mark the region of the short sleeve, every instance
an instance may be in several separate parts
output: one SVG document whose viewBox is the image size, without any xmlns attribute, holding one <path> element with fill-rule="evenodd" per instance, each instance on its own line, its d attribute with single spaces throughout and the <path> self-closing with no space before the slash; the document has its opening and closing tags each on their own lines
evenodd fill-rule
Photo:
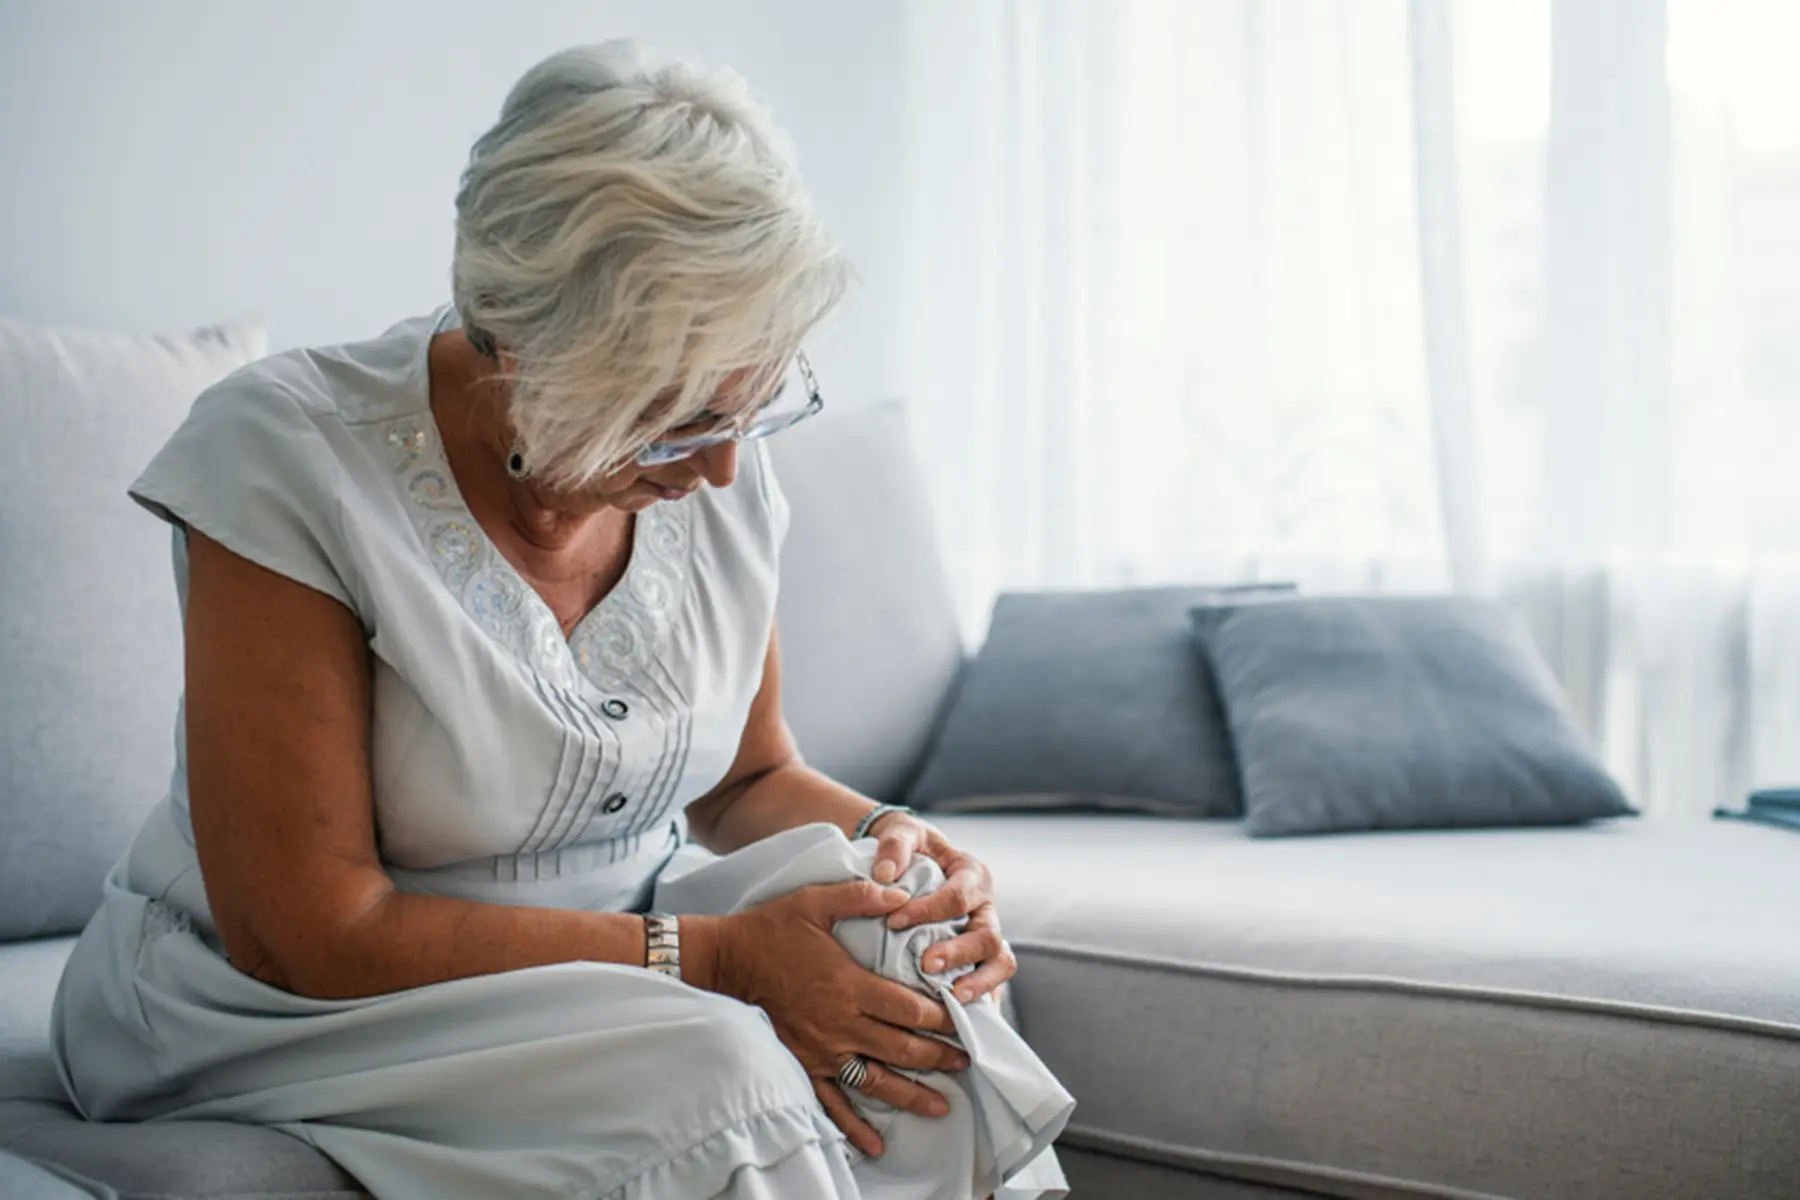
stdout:
<svg viewBox="0 0 1800 1200">
<path fill-rule="evenodd" d="M 347 576 L 341 520 L 339 470 L 336 456 L 316 421 L 290 392 L 271 382 L 233 378 L 203 392 L 187 418 L 128 491 L 132 498 L 152 513 L 174 525 L 197 530 L 242 557 L 326 595 L 356 611 Z"/>
</svg>

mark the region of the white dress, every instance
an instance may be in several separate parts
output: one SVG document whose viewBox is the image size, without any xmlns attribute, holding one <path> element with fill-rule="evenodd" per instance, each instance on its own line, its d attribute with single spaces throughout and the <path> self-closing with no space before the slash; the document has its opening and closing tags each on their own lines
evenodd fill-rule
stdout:
<svg viewBox="0 0 1800 1200">
<path fill-rule="evenodd" d="M 734 759 L 768 646 L 787 509 L 763 449 L 750 447 L 735 484 L 640 512 L 625 576 L 565 641 L 550 609 L 498 553 L 462 502 L 429 407 L 428 342 L 454 317 L 445 309 L 362 343 L 282 354 L 243 369 L 209 391 L 132 488 L 134 498 L 175 526 L 175 581 L 186 603 L 185 528 L 192 526 L 242 556 L 339 600 L 361 619 L 372 651 L 374 816 L 381 858 L 400 889 L 502 904 L 641 912 L 685 835 L 684 806 L 717 785 Z M 226 1119 L 279 1127 L 319 1147 L 381 1197 L 563 1197 L 692 1200 L 716 1196 L 791 1200 L 968 1196 L 971 1180 L 939 1177 L 893 1187 L 849 1149 L 761 1010 L 633 966 L 578 962 L 458 980 L 352 1001 L 304 999 L 238 972 L 223 955 L 205 897 L 188 814 L 183 717 L 178 711 L 172 785 L 106 883 L 103 904 L 74 949 L 57 996 L 53 1036 L 66 1087 L 81 1112 L 95 1120 Z M 968 1106 L 933 1136 L 979 1140 Z"/>
</svg>

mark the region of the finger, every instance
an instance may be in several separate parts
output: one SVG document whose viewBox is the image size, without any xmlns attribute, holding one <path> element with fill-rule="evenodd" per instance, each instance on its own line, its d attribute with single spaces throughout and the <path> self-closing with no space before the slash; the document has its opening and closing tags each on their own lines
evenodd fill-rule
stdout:
<svg viewBox="0 0 1800 1200">
<path fill-rule="evenodd" d="M 904 820 L 895 820 L 887 823 L 887 829 L 880 837 L 871 873 L 876 883 L 889 884 L 900 877 L 910 863 L 920 841 L 920 830 L 914 823 Z"/>
<path fill-rule="evenodd" d="M 968 1057 L 962 1050 L 943 1041 L 902 1030 L 875 1020 L 863 1020 L 853 1033 L 859 1053 L 867 1059 L 872 1059 L 898 1067 L 920 1071 L 930 1070 L 947 1072 L 967 1069 Z"/>
<path fill-rule="evenodd" d="M 815 1092 L 828 1115 L 858 1149 L 872 1157 L 879 1157 L 884 1151 L 882 1140 L 873 1128 L 858 1115 L 837 1083 L 829 1080 L 814 1080 Z M 871 1071 L 876 1067 L 870 1064 Z"/>
<path fill-rule="evenodd" d="M 889 917 L 888 924 L 891 929 L 899 930 L 921 924 L 952 920 L 967 915 L 982 904 L 991 902 L 992 896 L 982 869 L 976 866 L 963 866 L 954 871 L 939 888 L 927 895 L 914 899 Z"/>
<path fill-rule="evenodd" d="M 1004 942 L 998 930 L 990 927 L 970 931 L 932 946 L 922 957 L 922 966 L 926 972 L 935 974 L 953 968 L 984 963 L 1000 953 L 1004 947 Z"/>
<path fill-rule="evenodd" d="M 949 1102 L 943 1095 L 879 1063 L 871 1062 L 868 1067 L 868 1074 L 861 1091 L 868 1096 L 923 1117 L 940 1118 L 949 1115 Z"/>
<path fill-rule="evenodd" d="M 858 995 L 858 1007 L 864 1015 L 898 1029 L 926 1030 L 944 1033 L 955 1033 L 955 1027 L 947 1009 L 942 1003 L 902 985 L 870 972 Z"/>
<path fill-rule="evenodd" d="M 1003 945 L 1001 952 L 986 961 L 974 971 L 955 982 L 954 989 L 955 996 L 965 1004 L 992 992 L 1016 974 L 1017 960 L 1010 947 Z"/>
<path fill-rule="evenodd" d="M 838 884 L 816 884 L 799 890 L 805 895 L 813 920 L 828 928 L 837 921 L 861 917 L 879 917 L 893 912 L 911 898 L 901 889 L 887 888 L 873 882 L 859 880 Z"/>
</svg>

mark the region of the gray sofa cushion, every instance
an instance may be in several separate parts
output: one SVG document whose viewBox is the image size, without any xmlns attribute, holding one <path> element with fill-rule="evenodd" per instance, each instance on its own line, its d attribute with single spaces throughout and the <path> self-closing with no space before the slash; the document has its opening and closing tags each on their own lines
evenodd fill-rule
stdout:
<svg viewBox="0 0 1800 1200">
<path fill-rule="evenodd" d="M 49 1053 L 48 1032 L 51 1006 L 63 966 L 76 939 L 61 937 L 0 945 L 0 1102 L 24 1099 L 61 1101 L 66 1096 Z"/>
<path fill-rule="evenodd" d="M 1800 908 L 1800 837 L 1752 825 L 1647 821 L 1555 829 L 1393 833 L 1350 839 L 1249 839 L 1237 825 L 1107 815 L 994 816 L 938 817 L 948 835 L 991 865 L 1020 972 L 1013 985 L 1022 1031 L 1079 1101 L 1066 1143 L 1341 1197 L 1505 1196 L 1552 1200 L 1760 1200 L 1791 1194 L 1800 1173 L 1800 959 L 1791 919 Z"/>
<path fill-rule="evenodd" d="M 779 607 L 785 714 L 805 758 L 827 774 L 877 799 L 898 800 L 913 774 L 964 656 L 959 628 L 936 546 L 922 475 L 901 404 L 888 402 L 828 411 L 768 443 L 793 514 L 783 553 Z"/>
<path fill-rule="evenodd" d="M 0 1196 L 10 1200 L 103 1200 L 110 1194 L 85 1187 L 50 1170 L 13 1155 L 0 1152 Z"/>
<path fill-rule="evenodd" d="M 359 1200 L 367 1194 L 326 1156 L 303 1141 L 271 1128 L 212 1121 L 101 1124 L 87 1122 L 65 1105 L 25 1101 L 0 1101 L 0 1146 L 52 1166 L 92 1185 L 115 1189 L 121 1200 L 318 1200 Z"/>
<path fill-rule="evenodd" d="M 1229 600 L 1245 602 L 1292 594 L 1292 585 L 1250 585 L 1228 588 L 1168 587 L 1107 591 L 1003 594 L 995 605 L 986 642 L 964 673 L 938 739 L 909 797 L 914 806 L 947 812 L 1014 808 L 1104 808 L 1204 817 L 1235 817 L 1243 809 L 1230 739 L 1208 666 L 1192 651 L 1188 612 L 1194 605 Z"/>
<path fill-rule="evenodd" d="M 1308 1200 L 1320 1200 L 1322 1193 L 1275 1187 L 1119 1155 L 1096 1151 L 1065 1143 L 1058 1144 L 1058 1155 L 1070 1187 L 1070 1195 L 1078 1200 L 1119 1198 L 1123 1200 Z"/>
<path fill-rule="evenodd" d="M 1339 1197 L 1528 1196 L 1543 1200 L 1769 1200 L 1800 1176 L 1792 1113 L 1800 1110 L 1800 962 L 1790 918 L 1800 907 L 1800 837 L 1752 825 L 1637 822 L 1579 828 L 1386 834 L 1354 839 L 1249 839 L 1238 825 L 1122 816 L 946 816 L 937 823 L 993 866 L 1021 972 L 1012 989 L 1025 1035 L 1081 1102 L 1065 1142 L 1108 1154 Z M 267 1129 L 204 1125 L 88 1126 L 57 1103 L 0 1099 L 0 1148 L 59 1162 L 93 1178 L 201 1197 L 276 1191 L 336 1197 L 350 1184 L 310 1147 Z M 0 947 L 0 981 L 37 980 L 0 995 L 6 1029 L 44 1055 L 49 997 L 67 942 Z"/>
<path fill-rule="evenodd" d="M 0 320 L 0 416 L 8 434 L 0 443 L 0 561 L 5 583 L 0 615 L 0 883 L 0 940 L 72 931 L 83 925 L 98 901 L 101 878 L 167 785 L 182 651 L 166 531 L 129 502 L 124 489 L 183 417 L 197 392 L 263 351 L 263 331 L 250 325 L 216 327 L 181 336 L 137 337 L 81 332 Z"/>
<path fill-rule="evenodd" d="M 74 938 L 58 938 L 0 946 L 0 1148 L 47 1165 L 88 1189 L 74 1193 L 132 1200 L 211 1200 L 215 1197 L 257 1197 L 261 1200 L 351 1200 L 364 1195 L 351 1177 L 311 1146 L 277 1130 L 220 1122 L 156 1122 L 136 1125 L 87 1123 L 64 1099 L 49 1047 L 50 1008 L 57 982 Z M 0 1184 L 0 1200 L 9 1200 L 13 1194 Z"/>
<path fill-rule="evenodd" d="M 1213 668 L 1237 752 L 1248 830 L 1258 836 L 1377 829 L 1573 823 L 1628 814 L 1631 807 L 1574 727 L 1550 673 L 1517 620 L 1494 603 L 1463 597 L 1330 597 L 1267 605 L 1195 609 L 1195 634 Z"/>
</svg>

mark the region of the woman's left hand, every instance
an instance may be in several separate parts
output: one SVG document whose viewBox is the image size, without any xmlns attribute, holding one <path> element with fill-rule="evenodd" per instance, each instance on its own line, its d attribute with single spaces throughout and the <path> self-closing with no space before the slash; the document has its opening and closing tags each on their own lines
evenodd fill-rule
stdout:
<svg viewBox="0 0 1800 1200">
<path fill-rule="evenodd" d="M 1016 973 L 1017 961 L 1001 933 L 991 872 L 983 862 L 950 844 L 939 830 L 909 813 L 892 813 L 880 818 L 868 832 L 879 839 L 872 874 L 877 883 L 887 884 L 900 877 L 917 853 L 935 861 L 945 873 L 945 883 L 927 895 L 916 897 L 887 918 L 889 927 L 896 930 L 922 924 L 968 918 L 967 928 L 958 936 L 931 947 L 924 956 L 923 967 L 933 973 L 967 964 L 980 965 L 955 983 L 954 993 L 964 1004 L 995 991 Z"/>
</svg>

